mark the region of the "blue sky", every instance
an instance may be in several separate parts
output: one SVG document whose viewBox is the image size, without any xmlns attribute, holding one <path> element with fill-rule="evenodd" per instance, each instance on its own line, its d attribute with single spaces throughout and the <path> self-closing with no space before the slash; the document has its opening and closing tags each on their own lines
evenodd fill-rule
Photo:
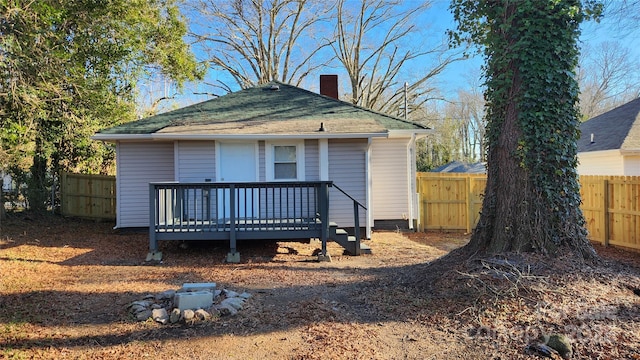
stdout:
<svg viewBox="0 0 640 360">
<path fill-rule="evenodd" d="M 603 41 L 617 41 L 631 50 L 634 57 L 640 60 L 640 31 L 636 23 L 625 26 L 625 33 L 621 34 L 616 28 L 614 20 L 605 17 L 601 23 L 589 22 L 584 25 L 581 42 L 586 45 L 594 45 Z M 479 83 L 480 67 L 482 63 L 481 55 L 471 59 L 457 62 L 452 64 L 440 75 L 436 84 L 446 99 L 453 99 L 459 89 L 468 89 L 473 82 Z M 449 0 L 433 0 L 432 5 L 419 20 L 424 29 L 422 36 L 428 35 L 430 41 L 436 42 L 446 37 L 446 30 L 455 28 L 452 14 L 448 10 Z M 211 98 L 207 96 L 199 96 L 189 95 L 193 92 L 213 92 L 206 85 L 187 85 L 177 104 L 173 104 L 173 107 L 205 100 Z M 302 86 L 317 92 L 317 76 L 312 76 Z M 207 80 L 211 81 L 216 79 L 229 80 L 227 74 L 211 71 Z M 330 68 L 319 71 L 319 73 L 336 73 L 335 69 Z M 341 87 L 346 88 L 348 84 L 341 74 Z M 405 74 L 410 74 L 413 69 L 409 69 Z M 408 80 L 400 79 L 399 84 Z M 425 39 L 416 39 L 420 41 Z"/>
<path fill-rule="evenodd" d="M 618 28 L 618 19 L 604 17 L 600 23 L 593 21 L 588 22 L 583 25 L 583 30 L 580 40 L 581 46 L 594 46 L 604 41 L 616 41 L 621 43 L 621 45 L 629 49 L 636 60 L 640 59 L 640 27 L 637 23 L 629 22 L 621 32 Z M 468 82 L 469 74 L 474 74 L 479 71 L 483 61 L 480 55 L 468 60 L 455 63 L 446 70 L 444 75 L 443 90 L 446 95 L 453 96 L 458 88 L 468 88 Z M 448 10 L 449 0 L 434 0 L 432 7 L 427 15 L 434 23 L 435 27 L 444 31 L 448 28 L 451 29 L 455 27 L 453 16 Z"/>
</svg>

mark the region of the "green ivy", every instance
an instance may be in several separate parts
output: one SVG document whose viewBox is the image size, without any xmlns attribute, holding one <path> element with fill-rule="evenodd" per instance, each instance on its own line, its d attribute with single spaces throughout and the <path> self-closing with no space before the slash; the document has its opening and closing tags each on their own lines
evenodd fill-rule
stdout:
<svg viewBox="0 0 640 360">
<path fill-rule="evenodd" d="M 553 222 L 559 226 L 580 205 L 579 188 L 576 171 L 577 159 L 577 142 L 579 135 L 580 114 L 577 106 L 579 90 L 575 73 L 579 52 L 577 43 L 580 33 L 580 24 L 587 19 L 593 18 L 597 20 L 602 11 L 602 4 L 594 0 L 521 0 L 517 1 L 501 0 L 453 0 L 451 6 L 455 18 L 458 22 L 458 30 L 450 32 L 451 44 L 458 45 L 465 43 L 475 44 L 485 57 L 484 73 L 487 127 L 486 132 L 487 153 L 500 145 L 499 140 L 504 128 L 507 109 L 517 114 L 517 145 L 511 156 L 528 175 L 530 188 L 541 200 L 541 207 L 548 209 Z M 500 165 L 488 163 L 489 168 Z M 549 234 L 558 229 L 549 229 Z M 555 237 L 554 242 L 562 242 Z"/>
</svg>

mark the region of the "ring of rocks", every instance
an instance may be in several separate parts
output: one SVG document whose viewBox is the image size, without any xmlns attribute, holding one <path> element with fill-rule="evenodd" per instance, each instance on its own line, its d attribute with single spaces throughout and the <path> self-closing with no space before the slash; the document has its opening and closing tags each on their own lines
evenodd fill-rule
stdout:
<svg viewBox="0 0 640 360">
<path fill-rule="evenodd" d="M 246 292 L 240 293 L 226 289 L 217 289 L 215 283 L 185 283 L 179 290 L 168 290 L 155 294 L 148 294 L 140 300 L 134 301 L 127 306 L 129 312 L 136 321 L 146 321 L 150 319 L 162 325 L 181 323 L 191 325 L 225 316 L 235 316 L 245 305 L 251 294 Z"/>
</svg>

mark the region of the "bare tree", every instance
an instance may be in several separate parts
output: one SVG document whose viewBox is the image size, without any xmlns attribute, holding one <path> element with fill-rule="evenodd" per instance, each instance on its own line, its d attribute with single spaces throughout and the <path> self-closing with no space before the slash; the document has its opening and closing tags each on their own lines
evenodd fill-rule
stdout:
<svg viewBox="0 0 640 360">
<path fill-rule="evenodd" d="M 460 121 L 451 117 L 447 112 L 447 109 L 442 110 L 435 107 L 428 107 L 422 106 L 412 111 L 412 118 L 416 119 L 433 129 L 432 133 L 428 135 L 426 139 L 418 140 L 416 150 L 418 171 L 429 171 L 435 168 L 455 160 L 461 160 L 461 150 Z"/>
<path fill-rule="evenodd" d="M 372 109 L 394 114 L 403 106 L 405 99 L 405 91 L 398 81 L 399 75 L 413 60 L 426 58 L 432 56 L 437 58 L 429 66 L 421 65 L 425 72 L 411 74 L 412 82 L 408 84 L 409 101 L 414 108 L 418 108 L 426 101 L 434 89 L 428 86 L 430 80 L 442 72 L 447 65 L 458 59 L 457 55 L 449 52 L 447 44 L 443 43 L 438 46 L 425 49 L 421 44 L 403 44 L 418 28 L 415 22 L 417 16 L 430 6 L 430 2 L 410 3 L 399 0 L 360 0 L 357 4 L 352 1 L 338 0 L 336 8 L 336 28 L 335 41 L 332 46 L 336 55 L 349 77 L 351 88 L 350 101 L 355 104 Z"/>
<path fill-rule="evenodd" d="M 456 121 L 457 125 L 460 147 L 461 160 L 472 162 L 486 160 L 484 148 L 483 144 L 485 135 L 484 102 L 483 97 L 479 89 L 473 87 L 469 90 L 459 90 L 457 100 L 448 104 L 446 108 L 447 116 Z"/>
<path fill-rule="evenodd" d="M 299 85 L 304 78 L 325 63 L 317 61 L 317 55 L 329 44 L 323 40 L 316 41 L 312 32 L 326 20 L 331 7 L 321 1 L 307 0 L 236 0 L 230 1 L 208 0 L 190 0 L 189 5 L 200 14 L 199 18 L 202 23 L 192 23 L 191 35 L 195 38 L 196 42 L 208 55 L 206 61 L 213 67 L 225 71 L 242 88 L 246 88 L 274 80 Z M 220 82 L 213 85 L 227 91 L 231 89 L 231 84 Z"/>
<path fill-rule="evenodd" d="M 614 31 L 621 37 L 631 36 L 638 35 L 637 33 L 640 29 L 637 24 L 640 22 L 640 0 L 603 0 L 602 2 L 604 9 L 603 16 L 605 20 L 609 19 L 609 22 Z"/>
<path fill-rule="evenodd" d="M 580 107 L 583 120 L 587 120 L 635 98 L 640 95 L 640 75 L 638 71 L 640 64 L 631 54 L 629 49 L 623 47 L 617 42 L 604 42 L 593 48 L 585 48 L 582 52 L 578 77 L 581 92 L 580 97 Z"/>
</svg>

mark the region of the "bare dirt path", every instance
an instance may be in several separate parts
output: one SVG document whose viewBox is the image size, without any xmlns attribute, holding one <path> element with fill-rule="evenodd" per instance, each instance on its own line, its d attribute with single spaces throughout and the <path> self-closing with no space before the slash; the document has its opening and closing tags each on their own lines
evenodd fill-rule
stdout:
<svg viewBox="0 0 640 360">
<path fill-rule="evenodd" d="M 522 351 L 525 345 L 542 332 L 563 330 L 573 339 L 577 358 L 640 358 L 636 346 L 640 341 L 640 299 L 631 289 L 640 286 L 640 254 L 599 248 L 609 261 L 608 266 L 582 267 L 561 274 L 545 273 L 554 266 L 541 266 L 520 279 L 524 284 L 514 287 L 512 281 L 490 282 L 481 273 L 465 274 L 459 260 L 432 266 L 427 265 L 468 241 L 465 235 L 441 233 L 411 234 L 378 231 L 369 242 L 374 254 L 357 257 L 341 256 L 340 248 L 330 243 L 331 263 L 316 263 L 312 255 L 320 243 L 261 243 L 241 244 L 241 264 L 223 264 L 227 248 L 218 244 L 195 244 L 183 250 L 177 243 L 162 243 L 164 262 L 151 266 L 143 262 L 147 246 L 147 235 L 113 232 L 112 225 L 52 218 L 14 218 L 3 221 L 0 236 L 0 357 L 12 358 L 129 359 L 151 358 L 206 359 L 494 359 L 531 358 Z M 253 294 L 246 308 L 236 315 L 194 326 L 178 325 L 164 326 L 151 322 L 133 322 L 125 306 L 147 294 L 178 288 L 183 282 L 216 282 L 222 287 Z M 501 298 L 493 295 L 493 291 L 503 291 Z"/>
</svg>

